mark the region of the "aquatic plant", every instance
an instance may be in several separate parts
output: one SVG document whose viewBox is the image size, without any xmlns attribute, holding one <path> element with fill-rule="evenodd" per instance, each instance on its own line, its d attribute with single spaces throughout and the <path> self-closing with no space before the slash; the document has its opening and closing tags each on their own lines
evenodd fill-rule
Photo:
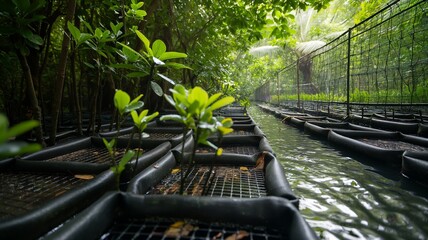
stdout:
<svg viewBox="0 0 428 240">
<path fill-rule="evenodd" d="M 171 120 L 183 124 L 183 139 L 185 139 L 185 134 L 190 130 L 192 130 L 194 142 L 192 152 L 188 161 L 187 169 L 185 174 L 183 174 L 184 168 L 184 142 L 182 146 L 180 164 L 181 169 L 180 174 L 181 181 L 180 188 L 180 194 L 183 194 L 184 184 L 185 180 L 190 173 L 190 171 L 194 164 L 194 158 L 197 146 L 200 144 L 206 145 L 216 150 L 216 156 L 222 154 L 222 149 L 211 143 L 208 139 L 212 134 L 217 133 L 221 136 L 233 132 L 232 128 L 233 122 L 231 118 L 216 117 L 212 116 L 214 111 L 230 104 L 234 102 L 234 98 L 229 96 L 219 99 L 222 94 L 218 93 L 209 96 L 205 90 L 198 86 L 188 90 L 183 86 L 178 84 L 171 90 L 173 96 L 165 95 L 166 100 L 177 110 L 178 114 L 173 114 L 165 115 L 160 118 L 163 121 Z"/>
</svg>

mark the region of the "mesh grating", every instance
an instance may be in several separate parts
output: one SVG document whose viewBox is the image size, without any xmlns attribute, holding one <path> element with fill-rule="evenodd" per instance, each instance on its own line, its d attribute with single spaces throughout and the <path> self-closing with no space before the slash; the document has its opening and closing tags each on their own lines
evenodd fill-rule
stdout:
<svg viewBox="0 0 428 240">
<path fill-rule="evenodd" d="M 254 240 L 263 239 L 267 240 L 284 239 L 277 230 L 267 229 L 266 227 L 242 226 L 230 224 L 224 225 L 226 224 L 207 223 L 191 220 L 186 220 L 185 222 L 172 219 L 129 219 L 127 220 L 117 221 L 108 232 L 101 237 L 101 239 L 152 239 L 150 240 L 159 239 L 219 239 L 250 239 Z"/>
<path fill-rule="evenodd" d="M 252 155 L 260 152 L 259 148 L 254 146 L 223 146 L 222 149 L 223 149 L 223 153 L 233 153 L 247 155 Z M 208 147 L 198 147 L 197 152 L 198 153 L 213 153 L 216 151 L 212 148 Z"/>
<path fill-rule="evenodd" d="M 228 167 L 217 166 L 213 168 L 213 172 L 210 176 L 205 193 L 203 194 L 204 186 L 209 174 L 210 168 L 206 166 L 195 166 L 191 171 L 185 182 L 184 191 L 187 195 L 198 196 L 202 195 L 224 197 L 253 198 L 267 196 L 263 171 L 264 170 L 246 167 L 236 167 L 232 166 Z M 164 179 L 156 186 L 149 191 L 148 194 L 179 194 L 180 188 L 180 172 L 174 169 L 172 173 Z"/>
<path fill-rule="evenodd" d="M 231 135 L 246 136 L 252 135 L 255 135 L 253 131 L 237 130 L 235 130 L 231 133 L 227 135 Z"/>
<path fill-rule="evenodd" d="M 45 161 L 70 161 L 86 163 L 105 164 L 109 164 L 111 161 L 108 151 L 105 147 L 91 147 L 87 148 L 78 150 L 48 159 Z M 125 151 L 125 149 L 117 149 L 115 160 L 116 159 L 117 163 L 123 155 Z"/>
<path fill-rule="evenodd" d="M 58 174 L 36 173 L 16 172 L 8 171 L 0 173 L 0 183 L 2 187 L 0 189 L 0 218 L 19 215 L 29 211 L 51 199 L 55 198 L 72 189 L 82 184 L 85 180 L 76 178 L 72 175 Z"/>
<path fill-rule="evenodd" d="M 153 133 L 145 133 L 149 135 L 148 138 L 151 139 L 171 139 L 176 138 L 180 136 L 182 136 L 182 134 L 180 133 L 161 132 L 160 132 L 157 132 Z M 131 137 L 132 134 L 126 134 L 122 136 L 125 137 Z M 135 135 L 134 133 L 134 139 L 138 138 L 137 137 L 136 133 Z"/>
</svg>

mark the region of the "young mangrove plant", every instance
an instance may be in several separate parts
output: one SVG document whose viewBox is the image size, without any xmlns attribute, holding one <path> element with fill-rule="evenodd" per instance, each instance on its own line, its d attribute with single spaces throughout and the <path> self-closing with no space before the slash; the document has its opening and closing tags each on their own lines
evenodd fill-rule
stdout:
<svg viewBox="0 0 428 240">
<path fill-rule="evenodd" d="M 120 162 L 116 162 L 116 155 L 117 153 L 116 146 L 120 131 L 122 125 L 129 115 L 131 115 L 135 126 L 140 131 L 139 138 L 139 143 L 141 143 L 141 135 L 149 122 L 158 115 L 158 112 L 152 114 L 147 116 L 148 111 L 146 109 L 139 114 L 136 111 L 144 106 L 144 102 L 140 101 L 140 100 L 143 95 L 141 94 L 131 101 L 130 96 L 125 92 L 121 90 L 116 90 L 114 97 L 114 105 L 118 111 L 119 115 L 119 118 L 116 131 L 116 135 L 113 139 L 109 141 L 103 138 L 103 142 L 108 150 L 112 165 L 111 170 L 114 172 L 116 180 L 116 186 L 119 190 L 120 176 L 129 161 L 136 156 L 134 171 L 135 172 L 137 167 L 139 154 L 140 154 L 141 148 L 137 148 L 137 153 L 133 150 L 129 149 L 130 143 L 125 151 L 125 153 L 119 161 Z M 132 137 L 128 140 L 131 142 L 132 141 Z"/>
<path fill-rule="evenodd" d="M 219 99 L 222 94 L 218 93 L 209 96 L 205 90 L 198 86 L 188 90 L 183 86 L 178 84 L 171 90 L 173 96 L 165 95 L 166 100 L 177 110 L 178 114 L 165 115 L 160 118 L 163 121 L 171 120 L 183 124 L 183 139 L 185 139 L 185 134 L 190 130 L 192 130 L 194 142 L 192 151 L 190 158 L 187 162 L 187 167 L 184 166 L 184 155 L 184 142 L 182 145 L 180 164 L 180 176 L 181 180 L 180 189 L 180 194 L 183 194 L 184 188 L 184 183 L 194 164 L 194 158 L 196 150 L 199 144 L 206 145 L 216 150 L 216 155 L 221 155 L 222 150 L 208 140 L 211 135 L 217 132 L 221 135 L 227 134 L 233 131 L 231 127 L 233 123 L 232 118 L 217 118 L 213 116 L 213 112 L 218 109 L 228 105 L 234 102 L 234 98 L 229 96 Z"/>
</svg>

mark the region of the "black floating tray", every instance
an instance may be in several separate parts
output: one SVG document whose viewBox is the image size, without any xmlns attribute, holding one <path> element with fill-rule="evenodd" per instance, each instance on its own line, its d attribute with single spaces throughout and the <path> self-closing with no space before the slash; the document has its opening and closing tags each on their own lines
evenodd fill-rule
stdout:
<svg viewBox="0 0 428 240">
<path fill-rule="evenodd" d="M 307 240 L 318 239 L 312 230 L 294 206 L 286 199 L 275 197 L 269 197 L 254 199 L 238 199 L 195 197 L 172 195 L 168 196 L 150 195 L 144 196 L 118 192 L 107 194 L 101 199 L 67 223 L 57 231 L 46 237 L 46 239 L 151 239 L 214 239 L 224 239 L 235 236 L 245 234 L 252 239 L 303 239 Z"/>
<path fill-rule="evenodd" d="M 86 138 L 44 149 L 36 153 L 24 157 L 16 161 L 16 165 L 21 169 L 31 171 L 38 170 L 55 172 L 59 170 L 66 170 L 72 173 L 99 173 L 110 168 L 111 162 L 108 152 L 101 138 L 93 137 Z M 143 150 L 139 157 L 136 172 L 140 171 L 154 162 L 164 155 L 170 150 L 171 146 L 169 142 L 165 142 L 159 145 L 140 145 L 135 141 L 131 143 L 131 148 L 142 148 Z M 127 181 L 131 178 L 133 170 L 131 168 L 135 167 L 136 159 L 130 161 L 122 175 L 122 180 Z M 115 157 L 118 162 L 123 155 L 128 142 L 122 139 L 118 141 L 117 148 L 118 155 Z"/>
<path fill-rule="evenodd" d="M 184 184 L 184 191 L 187 195 L 200 196 L 211 196 L 241 198 L 257 198 L 267 196 L 276 196 L 285 198 L 293 202 L 298 208 L 298 199 L 293 193 L 285 175 L 283 167 L 271 153 L 264 153 L 259 155 L 247 156 L 242 155 L 238 158 L 231 157 L 217 158 L 207 155 L 205 159 L 201 158 L 196 159 L 196 164 L 190 169 L 190 173 Z M 181 174 L 179 169 L 179 165 L 172 151 L 166 155 L 132 179 L 128 186 L 128 191 L 139 194 L 177 194 L 180 192 Z M 187 171 L 187 166 L 183 172 L 184 175 Z M 179 157 L 178 152 L 173 152 Z"/>
<path fill-rule="evenodd" d="M 34 239 L 44 234 L 50 230 L 56 227 L 75 214 L 82 210 L 100 197 L 104 193 L 114 188 L 114 174 L 110 171 L 106 171 L 102 173 L 94 175 L 75 175 L 65 170 L 54 173 L 49 171 L 21 171 L 15 166 L 11 166 L 14 168 L 0 169 L 0 182 L 1 186 L 0 191 L 0 235 L 2 239 Z"/>
</svg>

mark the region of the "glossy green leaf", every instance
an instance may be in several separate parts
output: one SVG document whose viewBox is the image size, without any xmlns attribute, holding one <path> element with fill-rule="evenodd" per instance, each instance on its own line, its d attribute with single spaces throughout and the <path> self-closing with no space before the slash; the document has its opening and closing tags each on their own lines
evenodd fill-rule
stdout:
<svg viewBox="0 0 428 240">
<path fill-rule="evenodd" d="M 223 93 L 216 93 L 209 97 L 208 101 L 207 106 L 209 106 L 219 98 L 222 94 Z"/>
<path fill-rule="evenodd" d="M 169 67 L 175 69 L 188 69 L 192 70 L 193 69 L 188 66 L 180 63 L 172 62 L 167 62 L 163 65 L 166 67 Z"/>
<path fill-rule="evenodd" d="M 187 57 L 187 54 L 178 52 L 166 52 L 162 53 L 159 57 L 159 59 L 163 61 L 172 59 L 185 58 Z"/>
<path fill-rule="evenodd" d="M 142 108 L 144 106 L 144 102 L 140 101 L 135 102 L 130 103 L 125 107 L 124 112 L 124 113 L 128 113 L 134 110 L 136 110 Z"/>
<path fill-rule="evenodd" d="M 136 102 L 140 100 L 143 96 L 143 94 L 141 94 L 139 95 L 130 102 L 131 104 Z"/>
<path fill-rule="evenodd" d="M 153 56 L 160 59 L 161 61 L 164 60 L 159 58 L 166 52 L 166 46 L 164 42 L 162 40 L 158 39 L 159 40 L 154 41 L 152 45 Z"/>
<path fill-rule="evenodd" d="M 234 98 L 229 96 L 227 97 L 225 97 L 215 102 L 211 105 L 208 107 L 210 111 L 213 111 L 217 109 L 221 108 L 234 102 Z"/>
<path fill-rule="evenodd" d="M 151 87 L 155 93 L 157 95 L 161 97 L 163 95 L 163 91 L 161 87 L 156 82 L 152 81 L 150 82 L 151 86 Z"/>
<path fill-rule="evenodd" d="M 121 90 L 116 90 L 116 92 L 114 96 L 114 103 L 115 107 L 119 110 L 120 115 L 122 115 L 125 113 L 125 109 L 128 104 L 129 104 L 130 100 L 130 96 L 125 92 Z"/>
<path fill-rule="evenodd" d="M 181 123 L 184 123 L 183 118 L 182 116 L 175 114 L 167 114 L 169 115 L 164 115 L 160 117 L 160 120 L 163 121 L 173 121 Z"/>
<path fill-rule="evenodd" d="M 149 73 L 147 72 L 133 72 L 131 73 L 130 73 L 125 76 L 130 77 L 132 78 L 133 77 L 144 77 L 149 75 Z"/>
<path fill-rule="evenodd" d="M 168 82 L 173 85 L 177 84 L 173 81 L 173 80 L 162 74 L 158 73 L 156 74 L 164 80 Z"/>
<path fill-rule="evenodd" d="M 79 41 L 81 32 L 80 31 L 77 27 L 74 26 L 71 22 L 67 22 L 67 25 L 68 29 L 72 35 L 75 40 L 75 41 Z"/>
<path fill-rule="evenodd" d="M 200 106 L 202 107 L 206 107 L 208 102 L 208 94 L 205 90 L 200 87 L 197 86 L 193 88 L 189 94 L 189 102 L 198 101 L 200 102 Z"/>
<path fill-rule="evenodd" d="M 146 49 L 146 52 L 151 56 L 153 56 L 153 52 L 151 48 L 150 47 L 150 42 L 143 33 L 142 33 L 138 30 L 135 31 L 140 40 L 142 41 Z"/>
</svg>

